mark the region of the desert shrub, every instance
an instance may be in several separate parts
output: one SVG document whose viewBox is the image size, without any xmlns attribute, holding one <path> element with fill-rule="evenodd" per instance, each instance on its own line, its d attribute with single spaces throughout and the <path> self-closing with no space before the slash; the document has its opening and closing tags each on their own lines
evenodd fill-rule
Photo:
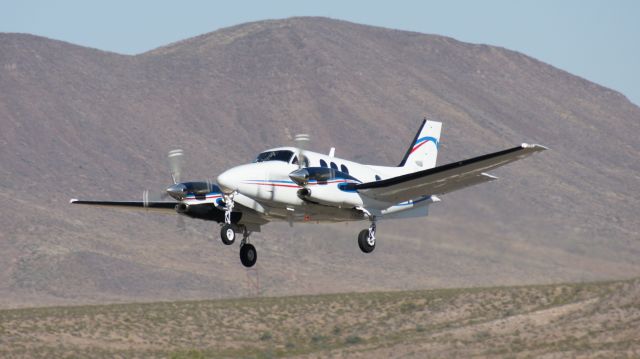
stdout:
<svg viewBox="0 0 640 359">
<path fill-rule="evenodd" d="M 400 312 L 404 314 L 407 313 L 413 312 L 417 310 L 418 310 L 418 305 L 412 302 L 406 302 L 400 305 Z"/>
</svg>

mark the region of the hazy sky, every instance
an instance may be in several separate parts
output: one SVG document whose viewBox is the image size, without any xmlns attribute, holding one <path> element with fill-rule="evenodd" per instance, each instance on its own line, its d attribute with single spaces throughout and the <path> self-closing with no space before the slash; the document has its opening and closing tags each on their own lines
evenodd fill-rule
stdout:
<svg viewBox="0 0 640 359">
<path fill-rule="evenodd" d="M 366 24 L 450 36 L 463 41 L 496 45 L 519 51 L 565 70 L 621 92 L 636 104 L 640 104 L 640 0 L 596 1 L 587 0 L 487 1 L 356 1 L 334 0 L 312 1 L 297 0 L 277 1 L 157 1 L 114 0 L 99 2 L 80 0 L 72 1 L 0 0 L 0 32 L 25 32 L 119 53 L 136 54 L 165 44 L 225 27 L 249 21 L 297 16 L 324 16 Z"/>
</svg>

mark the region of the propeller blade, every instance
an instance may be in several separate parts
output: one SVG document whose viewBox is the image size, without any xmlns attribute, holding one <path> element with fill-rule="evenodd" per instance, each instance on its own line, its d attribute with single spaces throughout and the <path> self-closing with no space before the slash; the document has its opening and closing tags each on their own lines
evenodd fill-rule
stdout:
<svg viewBox="0 0 640 359">
<path fill-rule="evenodd" d="M 149 192 L 146 188 L 145 190 L 143 190 L 142 200 L 143 204 L 143 207 L 146 208 L 148 207 L 149 199 Z"/>
<path fill-rule="evenodd" d="M 310 140 L 310 136 L 307 134 L 297 134 L 294 139 L 296 143 L 297 151 L 298 164 L 298 168 L 301 169 L 304 167 L 305 163 L 304 159 L 306 158 L 304 155 L 304 150 L 306 146 Z"/>
<path fill-rule="evenodd" d="M 142 199 L 144 207 L 147 207 L 150 202 L 152 202 L 165 201 L 170 195 L 167 191 L 161 192 L 154 190 L 155 191 L 151 191 L 148 189 L 144 189 L 143 192 Z"/>
<path fill-rule="evenodd" d="M 177 216 L 176 225 L 178 231 L 181 232 L 185 232 L 186 230 L 185 220 L 183 215 L 182 214 L 178 214 Z"/>
<path fill-rule="evenodd" d="M 176 184 L 180 182 L 182 164 L 183 160 L 184 152 L 182 149 L 175 149 L 170 151 L 169 150 L 168 158 L 171 174 L 174 184 Z"/>
</svg>

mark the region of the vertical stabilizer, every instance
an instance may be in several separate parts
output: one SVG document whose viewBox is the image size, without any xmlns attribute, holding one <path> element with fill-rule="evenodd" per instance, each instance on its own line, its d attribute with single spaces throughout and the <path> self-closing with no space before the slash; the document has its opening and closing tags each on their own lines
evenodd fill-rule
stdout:
<svg viewBox="0 0 640 359">
<path fill-rule="evenodd" d="M 404 156 L 403 160 L 398 167 L 406 168 L 407 172 L 414 172 L 435 167 L 438 152 L 438 148 L 440 143 L 441 123 L 434 121 L 428 121 L 425 119 Z"/>
</svg>

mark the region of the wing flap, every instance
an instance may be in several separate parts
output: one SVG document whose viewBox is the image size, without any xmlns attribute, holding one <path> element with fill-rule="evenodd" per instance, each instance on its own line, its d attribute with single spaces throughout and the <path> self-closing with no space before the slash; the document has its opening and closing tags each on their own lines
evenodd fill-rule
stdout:
<svg viewBox="0 0 640 359">
<path fill-rule="evenodd" d="M 433 195 L 444 194 L 474 185 L 498 179 L 484 172 L 529 156 L 534 153 L 546 150 L 546 146 L 523 144 L 516 147 L 485 155 L 433 168 L 383 180 L 356 185 L 355 188 L 363 195 L 381 201 L 396 203 L 408 200 L 424 195 Z"/>
</svg>

